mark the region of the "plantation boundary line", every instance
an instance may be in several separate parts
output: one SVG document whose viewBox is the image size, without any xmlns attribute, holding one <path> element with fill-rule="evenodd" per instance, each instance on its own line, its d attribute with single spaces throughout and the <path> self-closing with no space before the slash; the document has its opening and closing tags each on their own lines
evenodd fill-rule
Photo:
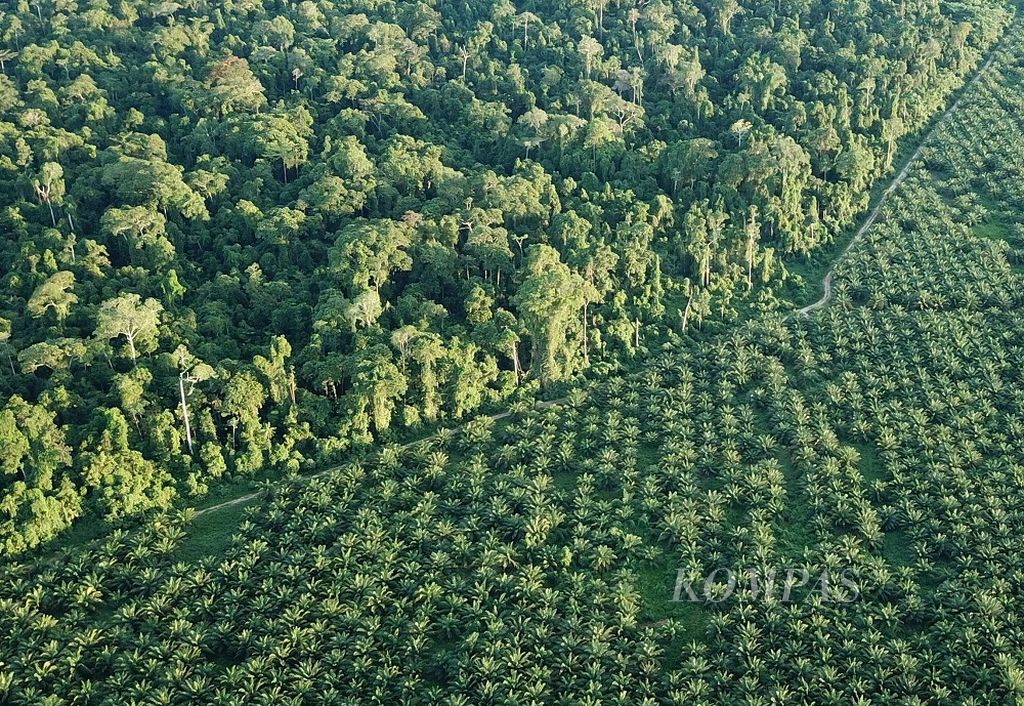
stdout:
<svg viewBox="0 0 1024 706">
<path fill-rule="evenodd" d="M 833 296 L 833 278 L 835 268 L 875 223 L 889 197 L 908 178 L 911 168 L 918 159 L 925 145 L 929 143 L 936 132 L 959 107 L 972 88 L 986 73 L 997 57 L 1004 44 L 1010 26 L 1004 31 L 1004 35 L 991 51 L 987 60 L 969 81 L 963 85 L 957 98 L 937 119 L 930 130 L 922 137 L 917 147 L 908 159 L 901 170 L 884 191 L 865 222 L 835 259 L 822 280 L 823 294 L 819 300 L 794 312 L 797 316 L 806 317 L 827 305 Z"/>
<path fill-rule="evenodd" d="M 942 112 L 931 128 L 921 139 L 917 147 L 899 172 L 883 192 L 864 223 L 835 259 L 823 279 L 823 295 L 818 301 L 794 311 L 787 319 L 794 315 L 808 318 L 811 313 L 825 307 L 832 298 L 834 269 L 875 223 L 890 195 L 905 181 L 923 149 L 936 132 L 959 107 L 970 91 L 986 73 L 1000 53 L 1009 33 L 1009 26 L 1016 22 L 1015 17 L 1008 25 L 1003 36 L 991 51 L 986 61 L 962 87 L 956 100 Z M 224 509 L 247 503 L 260 497 L 265 491 L 259 490 L 204 508 L 195 510 L 192 519 Z M 534 410 L 564 404 L 568 398 L 563 398 L 539 402 L 534 405 Z M 339 470 L 340 466 L 333 466 L 307 476 L 300 476 L 301 480 L 311 480 Z M 429 435 L 403 444 L 400 448 L 407 449 L 437 437 L 439 431 Z M 486 416 L 489 421 L 496 421 L 512 416 L 511 410 Z M 464 429 L 470 422 L 447 428 L 455 431 Z"/>
<path fill-rule="evenodd" d="M 195 511 L 193 519 L 209 513 L 246 503 L 261 496 L 264 491 L 260 490 Z M 427 436 L 404 443 L 399 447 L 404 450 L 438 437 L 439 431 Z M 563 404 L 569 399 L 564 397 L 553 400 L 537 402 L 532 408 L 536 409 L 542 409 Z M 324 476 L 341 468 L 341 466 L 333 466 L 306 476 L 299 476 L 300 480 L 310 480 Z M 509 417 L 513 414 L 510 410 L 483 417 L 493 422 Z M 481 417 L 477 417 L 470 421 L 454 427 L 445 428 L 456 432 Z"/>
</svg>

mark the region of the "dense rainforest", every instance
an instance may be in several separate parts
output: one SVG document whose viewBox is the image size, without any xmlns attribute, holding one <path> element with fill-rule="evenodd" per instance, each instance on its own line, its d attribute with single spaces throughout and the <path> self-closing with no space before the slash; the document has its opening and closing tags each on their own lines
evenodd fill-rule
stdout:
<svg viewBox="0 0 1024 706">
<path fill-rule="evenodd" d="M 376 440 L 457 420 L 593 373 L 598 376 L 627 368 L 664 343 L 737 318 L 744 308 L 771 311 L 801 287 L 798 264 L 842 235 L 867 204 L 871 185 L 894 167 L 898 148 L 942 108 L 1009 22 L 1010 8 L 1000 2 L 779 0 L 775 3 L 679 0 L 256 2 L 252 1 L 18 0 L 0 10 L 0 554 L 17 554 L 53 537 L 82 517 L 119 521 L 206 491 L 221 479 L 291 474 Z"/>
</svg>

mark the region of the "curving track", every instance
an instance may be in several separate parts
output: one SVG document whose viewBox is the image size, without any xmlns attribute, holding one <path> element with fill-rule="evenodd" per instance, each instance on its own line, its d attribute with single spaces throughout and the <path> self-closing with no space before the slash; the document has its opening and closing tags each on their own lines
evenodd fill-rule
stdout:
<svg viewBox="0 0 1024 706">
<path fill-rule="evenodd" d="M 930 130 L 922 138 L 919 145 L 896 176 L 892 180 L 881 196 L 865 222 L 838 256 L 825 275 L 822 282 L 823 292 L 822 296 L 818 301 L 796 310 L 795 315 L 808 318 L 811 313 L 825 307 L 833 296 L 833 279 L 835 267 L 862 238 L 870 227 L 874 225 L 890 195 L 903 183 L 909 174 L 911 168 L 918 158 L 923 148 L 937 130 L 961 104 L 969 89 L 979 81 L 994 62 L 1002 46 L 1001 41 L 992 51 L 986 62 L 962 88 L 959 96 L 941 115 Z"/>
</svg>

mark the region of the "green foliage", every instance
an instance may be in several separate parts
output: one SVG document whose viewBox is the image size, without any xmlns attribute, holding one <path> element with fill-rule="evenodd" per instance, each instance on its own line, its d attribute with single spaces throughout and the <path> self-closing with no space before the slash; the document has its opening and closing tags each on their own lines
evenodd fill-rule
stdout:
<svg viewBox="0 0 1024 706">
<path fill-rule="evenodd" d="M 747 309 L 770 309 L 793 262 L 828 245 L 866 205 L 868 189 L 891 167 L 899 146 L 935 115 L 1005 28 L 1011 9 L 999 0 L 888 4 L 689 2 L 437 2 L 155 3 L 21 2 L 0 11 L 0 359 L 6 437 L 14 450 L 0 481 L 6 551 L 27 549 L 82 515 L 120 520 L 161 509 L 175 496 L 203 494 L 218 482 L 294 474 L 308 459 L 359 451 L 360 446 L 464 419 L 534 393 L 636 365 L 667 342 L 735 322 Z M 958 205 L 981 231 L 994 221 L 977 204 Z M 57 446 L 62 463 L 41 461 L 40 437 Z"/>
<path fill-rule="evenodd" d="M 142 302 L 138 294 L 126 294 L 104 302 L 99 306 L 96 316 L 96 325 L 94 336 L 100 341 L 106 342 L 114 338 L 123 337 L 127 343 L 133 363 L 137 362 L 137 353 L 140 347 L 144 353 L 154 348 L 159 330 L 160 315 L 163 308 L 157 299 L 149 298 Z"/>
<path fill-rule="evenodd" d="M 584 303 L 584 280 L 567 266 L 560 262 L 558 252 L 547 245 L 537 245 L 529 251 L 525 279 L 513 302 L 519 310 L 533 342 L 532 358 L 536 376 L 543 384 L 563 378 L 567 366 L 555 357 L 564 350 L 567 336 L 566 331 L 570 322 L 575 320 Z"/>
<path fill-rule="evenodd" d="M 98 439 L 92 444 L 87 445 L 88 450 L 83 459 L 83 480 L 88 487 L 97 491 L 99 509 L 105 519 L 114 520 L 155 507 L 167 507 L 174 495 L 170 474 L 166 468 L 144 458 L 142 454 L 129 446 L 127 421 L 119 410 L 100 410 L 97 415 L 101 428 Z"/>
<path fill-rule="evenodd" d="M 516 405 L 503 419 L 479 418 L 411 445 L 382 444 L 312 478 L 273 483 L 239 522 L 239 502 L 205 513 L 190 524 L 165 516 L 54 557 L 6 561 L 0 571 L 0 695 L 8 703 L 163 701 L 462 704 L 520 700 L 541 703 L 886 703 L 1013 704 L 1020 694 L 1024 579 L 1019 562 L 1024 459 L 1024 290 L 1018 270 L 1024 189 L 1023 30 L 1017 24 L 992 68 L 926 142 L 875 222 L 836 267 L 831 300 L 810 318 L 770 311 L 730 326 L 709 326 L 702 336 L 675 337 L 634 372 L 579 387 L 553 405 Z M 204 463 L 212 470 L 225 446 L 237 466 L 280 451 L 266 447 L 266 421 L 294 422 L 289 370 L 294 351 L 286 338 L 274 337 L 251 363 L 205 375 L 185 348 L 115 375 L 122 405 L 137 408 L 140 392 L 174 372 L 196 370 L 207 388 L 219 385 L 216 408 L 225 424 L 241 427 L 240 440 L 219 445 L 212 410 L 195 396 Z M 14 395 L 0 414 L 4 474 L 18 479 L 0 504 L 6 552 L 34 543 L 52 517 L 52 488 L 76 468 L 58 416 L 71 406 L 67 389 L 50 388 L 37 405 Z M 382 426 L 409 392 L 426 397 L 449 360 L 426 312 L 421 321 L 395 328 L 388 340 L 358 347 L 355 419 Z M 851 571 L 860 593 L 852 603 L 822 602 L 805 591 L 790 604 L 756 595 L 745 585 L 720 603 L 670 603 L 678 572 L 696 583 L 720 567 Z M 169 479 L 129 448 L 132 424 L 117 409 L 96 412 L 84 456 L 110 513 L 162 501 Z M 580 282 L 551 246 L 533 244 L 526 259 L 522 309 L 534 306 L 557 321 L 582 307 L 583 289 L 562 305 L 544 294 Z M 518 317 L 491 303 L 486 281 L 473 296 L 473 317 L 504 347 L 518 343 Z M 731 37 L 746 19 L 738 3 L 720 2 L 709 20 Z M 975 236 L 972 227 L 996 209 L 1011 238 L 998 242 Z M 536 17 L 508 15 L 526 45 L 543 41 Z M 712 234 L 717 207 L 698 202 L 694 212 Z M 455 338 L 456 361 L 477 357 L 476 342 Z M 539 315 L 524 322 L 530 336 L 550 336 Z M 484 363 L 444 371 L 455 381 L 486 368 Z M 621 229 L 642 241 L 644 229 Z"/>
<path fill-rule="evenodd" d="M 54 274 L 36 288 L 27 303 L 27 312 L 34 317 L 41 317 L 52 309 L 58 321 L 62 321 L 68 317 L 72 306 L 78 302 L 78 297 L 71 290 L 75 283 L 75 277 L 73 272 L 62 271 Z"/>
</svg>

